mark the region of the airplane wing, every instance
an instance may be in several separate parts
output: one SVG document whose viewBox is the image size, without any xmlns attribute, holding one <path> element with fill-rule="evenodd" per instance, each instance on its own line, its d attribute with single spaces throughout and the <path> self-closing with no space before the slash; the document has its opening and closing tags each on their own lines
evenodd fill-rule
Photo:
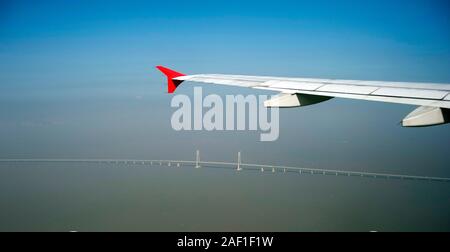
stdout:
<svg viewBox="0 0 450 252">
<path fill-rule="evenodd" d="M 185 75 L 161 66 L 156 67 L 167 76 L 168 82 L 168 92 L 173 93 L 179 84 L 185 81 L 226 85 L 276 91 L 281 93 L 263 104 L 267 107 L 292 107 L 305 106 L 325 101 L 334 97 L 415 105 L 419 106 L 402 120 L 402 126 L 411 127 L 428 126 L 442 124 L 450 122 L 450 84 L 398 82 L 374 81 L 348 80 L 304 78 L 290 78 L 263 76 L 231 75 L 215 74 L 207 74 Z"/>
</svg>

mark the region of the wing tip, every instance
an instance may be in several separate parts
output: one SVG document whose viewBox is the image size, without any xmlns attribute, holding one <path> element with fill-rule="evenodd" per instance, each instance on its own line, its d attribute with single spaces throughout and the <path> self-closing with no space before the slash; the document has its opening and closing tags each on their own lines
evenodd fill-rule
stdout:
<svg viewBox="0 0 450 252">
<path fill-rule="evenodd" d="M 178 72 L 163 66 L 159 65 L 155 67 L 160 71 L 167 77 L 168 84 L 168 93 L 173 93 L 175 90 L 183 81 L 178 80 L 174 80 L 174 78 L 182 76 L 185 76 L 185 74 Z"/>
</svg>

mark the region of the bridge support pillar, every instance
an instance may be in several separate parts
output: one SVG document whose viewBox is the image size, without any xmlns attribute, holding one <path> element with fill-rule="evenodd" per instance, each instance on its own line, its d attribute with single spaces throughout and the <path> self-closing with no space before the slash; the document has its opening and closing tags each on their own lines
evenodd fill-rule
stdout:
<svg viewBox="0 0 450 252">
<path fill-rule="evenodd" d="M 196 152 L 196 163 L 195 168 L 200 168 L 200 153 L 198 149 Z"/>
<path fill-rule="evenodd" d="M 238 152 L 237 163 L 237 171 L 241 171 L 242 170 L 241 165 L 241 152 Z"/>
</svg>

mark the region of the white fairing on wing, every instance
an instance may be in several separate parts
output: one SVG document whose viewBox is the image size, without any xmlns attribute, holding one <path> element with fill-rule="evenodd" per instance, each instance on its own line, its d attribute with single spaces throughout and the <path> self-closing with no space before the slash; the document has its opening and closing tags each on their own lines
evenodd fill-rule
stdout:
<svg viewBox="0 0 450 252">
<path fill-rule="evenodd" d="M 421 106 L 416 109 L 406 116 L 402 121 L 402 126 L 409 127 L 419 127 L 435 125 L 443 124 L 449 122 L 449 109 L 444 109 L 437 107 L 431 107 Z"/>
<path fill-rule="evenodd" d="M 426 126 L 447 123 L 445 115 L 450 107 L 450 84 L 423 83 L 401 82 L 371 81 L 351 80 L 316 79 L 312 78 L 290 78 L 263 76 L 230 75 L 214 74 L 200 74 L 198 75 L 190 75 L 174 78 L 174 80 L 187 81 L 254 88 L 281 92 L 282 95 L 266 102 L 266 106 L 271 107 L 291 107 L 302 106 L 316 103 L 327 100 L 328 98 L 335 97 L 404 104 L 422 106 L 405 118 L 402 122 L 402 126 Z M 302 104 L 302 97 L 304 101 Z"/>
</svg>

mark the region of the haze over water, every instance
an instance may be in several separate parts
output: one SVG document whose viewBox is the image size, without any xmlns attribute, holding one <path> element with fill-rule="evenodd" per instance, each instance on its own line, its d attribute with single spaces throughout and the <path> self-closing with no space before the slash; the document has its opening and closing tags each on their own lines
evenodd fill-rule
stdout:
<svg viewBox="0 0 450 252">
<path fill-rule="evenodd" d="M 274 142 L 260 142 L 258 131 L 173 131 L 169 120 L 174 110 L 170 107 L 171 95 L 166 94 L 165 78 L 153 67 L 162 64 L 185 73 L 217 73 L 450 83 L 450 43 L 448 3 L 439 1 L 412 1 L 394 4 L 385 0 L 369 4 L 342 3 L 262 2 L 258 4 L 235 2 L 198 3 L 190 6 L 178 2 L 180 8 L 167 13 L 165 6 L 155 3 L 90 3 L 66 4 L 49 1 L 40 2 L 15 1 L 1 3 L 0 35 L 0 158 L 61 158 L 194 159 L 195 150 L 200 149 L 202 159 L 218 161 L 234 161 L 239 150 L 244 162 L 361 171 L 449 177 L 450 125 L 425 128 L 401 128 L 397 123 L 415 107 L 411 106 L 337 99 L 302 108 L 280 110 L 280 138 Z M 382 231 L 450 231 L 450 184 L 446 183 L 273 173 L 241 172 L 219 169 L 206 169 L 78 164 L 0 164 L 0 230 L 93 231 L 327 231 L 331 230 Z M 255 90 L 202 85 L 205 94 L 255 94 Z M 194 84 L 185 83 L 175 92 L 192 96 Z M 274 94 L 258 90 L 257 94 Z"/>
</svg>

